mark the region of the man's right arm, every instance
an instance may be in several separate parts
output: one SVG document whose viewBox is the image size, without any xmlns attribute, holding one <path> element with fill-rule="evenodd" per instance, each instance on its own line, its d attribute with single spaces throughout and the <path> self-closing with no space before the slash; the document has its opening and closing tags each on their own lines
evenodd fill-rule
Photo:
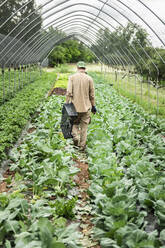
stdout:
<svg viewBox="0 0 165 248">
<path fill-rule="evenodd" d="M 95 106 L 95 91 L 93 79 L 91 77 L 90 83 L 89 96 L 92 107 L 91 112 L 94 114 L 96 114 L 97 110 Z"/>
<path fill-rule="evenodd" d="M 89 85 L 89 98 L 92 106 L 95 106 L 95 91 L 93 79 L 91 77 Z"/>
</svg>

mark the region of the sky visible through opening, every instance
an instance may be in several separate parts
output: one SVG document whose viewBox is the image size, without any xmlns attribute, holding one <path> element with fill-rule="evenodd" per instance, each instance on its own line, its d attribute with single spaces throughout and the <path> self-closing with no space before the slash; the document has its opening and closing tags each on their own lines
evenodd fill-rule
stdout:
<svg viewBox="0 0 165 248">
<path fill-rule="evenodd" d="M 118 22 L 125 26 L 128 21 L 123 15 L 127 17 L 133 22 L 138 24 L 145 28 L 149 34 L 149 39 L 154 46 L 160 47 L 163 45 L 153 32 L 148 26 L 149 25 L 154 29 L 157 34 L 161 39 L 165 41 L 165 25 L 156 17 L 144 6 L 137 0 L 111 0 L 107 1 L 103 0 L 102 1 L 94 0 L 69 0 L 64 2 L 64 0 L 53 0 L 43 8 L 41 12 L 43 15 L 44 20 L 43 22 L 43 26 L 47 25 L 51 22 L 55 21 L 53 25 L 55 27 L 59 27 L 66 22 L 64 16 L 70 16 L 70 20 L 72 19 L 73 24 L 71 25 L 76 26 L 78 32 L 81 32 L 78 27 L 81 27 L 81 21 L 76 18 L 74 22 L 74 12 L 81 15 L 82 14 L 86 16 L 85 19 L 90 27 L 91 18 L 95 19 L 96 15 L 98 21 L 103 25 L 113 31 L 110 26 L 103 21 L 103 19 L 107 21 L 115 27 L 119 26 Z M 143 0 L 142 2 L 145 4 L 161 18 L 165 23 L 165 17 L 164 13 L 165 7 L 165 0 Z M 43 5 L 49 1 L 47 0 L 36 0 L 36 5 Z M 107 13 L 115 18 L 114 20 L 106 15 Z M 130 10 L 122 4 L 126 4 L 131 10 Z M 91 5 L 89 6 L 85 6 L 84 3 Z M 46 13 L 43 13 L 48 10 L 50 10 Z M 120 13 L 116 12 L 117 9 Z M 69 36 L 69 31 L 68 33 L 66 29 L 66 31 Z M 62 8 L 66 8 L 63 11 Z M 135 13 L 138 15 L 136 17 Z M 48 16 L 51 14 L 50 18 Z M 99 10 L 103 10 L 100 12 Z M 57 22 L 54 20 L 58 20 Z M 140 16 L 141 18 L 137 17 Z M 89 34 L 90 36 L 90 29 Z M 97 33 L 97 27 L 96 30 Z"/>
</svg>

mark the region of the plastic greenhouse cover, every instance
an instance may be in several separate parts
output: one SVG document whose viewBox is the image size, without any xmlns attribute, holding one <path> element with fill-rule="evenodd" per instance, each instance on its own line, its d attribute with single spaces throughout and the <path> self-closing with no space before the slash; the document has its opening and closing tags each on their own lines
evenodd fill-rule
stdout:
<svg viewBox="0 0 165 248">
<path fill-rule="evenodd" d="M 164 14 L 165 2 L 162 0 L 151 0 L 149 1 L 133 0 L 56 0 L 36 0 L 35 12 L 41 13 L 42 19 L 42 25 L 39 31 L 36 26 L 40 24 L 40 16 L 33 16 L 34 12 L 29 14 L 29 16 L 23 19 L 5 36 L 0 33 L 0 62 L 1 66 L 7 66 L 13 64 L 22 64 L 42 62 L 42 60 L 46 57 L 56 44 L 58 44 L 63 41 L 64 37 L 60 34 L 51 34 L 43 31 L 48 31 L 51 26 L 57 29 L 65 32 L 68 38 L 74 37 L 81 41 L 90 48 L 91 46 L 96 44 L 98 31 L 102 28 L 103 29 L 108 28 L 111 32 L 115 31 L 117 27 L 125 27 L 129 23 L 136 23 L 142 26 L 149 34 L 148 45 L 151 40 L 154 47 L 163 47 L 165 44 L 165 39 L 164 25 L 165 27 Z M 116 58 L 109 57 L 105 60 L 116 63 L 127 64 L 130 60 L 134 61 L 131 55 L 127 54 L 126 48 L 120 48 L 116 53 Z M 19 10 L 3 23 L 0 23 L 0 27 L 7 27 L 11 18 L 15 18 L 19 14 Z M 128 55 L 127 61 L 121 61 L 120 54 L 123 53 Z M 20 8 L 25 8 L 33 0 L 29 0 Z M 8 2 L 2 1 L 1 6 L 5 5 Z M 106 49 L 102 52 L 106 58 Z M 137 57 L 141 56 L 136 50 Z M 143 48 L 139 43 L 139 47 L 143 50 Z M 149 56 L 144 50 L 145 56 Z"/>
</svg>

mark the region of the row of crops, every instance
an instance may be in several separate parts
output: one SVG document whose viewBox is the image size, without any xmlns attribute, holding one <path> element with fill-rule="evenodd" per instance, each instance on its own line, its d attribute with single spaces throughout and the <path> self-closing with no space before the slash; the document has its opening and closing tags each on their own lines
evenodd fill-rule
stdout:
<svg viewBox="0 0 165 248">
<path fill-rule="evenodd" d="M 40 68 L 39 68 L 35 65 L 30 66 L 29 64 L 29 66 L 16 68 L 11 68 L 3 70 L 0 71 L 0 104 L 1 104 L 13 97 L 17 94 L 17 92 L 23 88 L 28 84 L 34 82 L 40 74 Z"/>
<path fill-rule="evenodd" d="M 96 227 L 95 234 L 101 243 L 101 247 L 121 247 L 125 248 L 144 247 L 165 247 L 165 202 L 164 179 L 165 173 L 164 169 L 165 163 L 165 144 L 163 140 L 163 123 L 159 124 L 145 113 L 142 108 L 134 104 L 125 98 L 117 95 L 115 91 L 109 86 L 101 83 L 97 85 L 97 100 L 99 112 L 93 119 L 89 132 L 88 149 L 91 180 L 91 186 L 89 192 L 93 200 L 94 210 L 96 214 L 94 221 Z"/>
<path fill-rule="evenodd" d="M 95 81 L 97 106 L 98 112 L 92 119 L 88 132 L 87 151 L 90 176 L 88 193 L 90 197 L 90 207 L 94 226 L 93 233 L 95 240 L 99 241 L 101 247 L 118 248 L 165 248 L 165 210 L 164 171 L 165 161 L 164 124 L 146 114 L 140 107 L 123 97 L 119 96 L 110 84 L 105 84 L 102 78 L 95 73 L 91 74 Z M 18 147 L 13 149 L 10 155 L 10 170 L 14 175 L 5 179 L 8 184 L 9 192 L 0 194 L 0 247 L 8 248 L 13 247 L 57 248 L 74 247 L 81 247 L 81 234 L 78 229 L 79 224 L 76 218 L 76 205 L 79 197 L 74 190 L 75 184 L 73 177 L 78 171 L 73 160 L 78 159 L 77 153 L 73 147 L 71 140 L 64 140 L 60 130 L 61 110 L 65 97 L 54 95 L 45 100 L 38 111 L 40 113 L 38 117 L 33 119 L 29 131 Z M 63 81 L 67 81 L 64 74 Z M 60 79 L 57 85 L 61 86 Z"/>
<path fill-rule="evenodd" d="M 3 247 L 40 247 L 65 247 L 64 243 L 74 247 L 79 236 L 76 230 L 77 225 L 66 226 L 67 219 L 74 217 L 73 208 L 77 199 L 68 192 L 73 186 L 72 176 L 79 170 L 73 167 L 72 157 L 73 149 L 64 139 L 62 135 L 59 131 L 59 127 L 61 115 L 60 108 L 62 100 L 55 97 L 46 102 L 40 108 L 41 113 L 38 118 L 33 120 L 29 129 L 37 129 L 33 132 L 28 134 L 24 139 L 18 148 L 13 149 L 10 159 L 13 161 L 10 165 L 10 170 L 14 172 L 15 176 L 9 183 L 12 187 L 12 193 L 2 193 L 0 196 L 1 209 L 0 214 L 0 242 Z"/>
<path fill-rule="evenodd" d="M 25 126 L 27 122 L 31 117 L 34 113 L 41 102 L 45 97 L 46 94 L 53 84 L 56 78 L 56 75 L 52 73 L 48 73 L 44 72 L 41 79 L 40 77 L 32 83 L 25 85 L 23 89 L 15 93 L 15 97 L 11 99 L 4 104 L 0 106 L 0 162 L 6 158 L 6 154 L 13 145 L 17 140 L 20 135 L 22 130 Z"/>
</svg>

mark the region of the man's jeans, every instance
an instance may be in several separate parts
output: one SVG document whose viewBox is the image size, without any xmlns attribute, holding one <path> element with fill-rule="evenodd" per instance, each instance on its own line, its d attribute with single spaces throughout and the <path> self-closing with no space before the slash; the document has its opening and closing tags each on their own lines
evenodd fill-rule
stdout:
<svg viewBox="0 0 165 248">
<path fill-rule="evenodd" d="M 87 132 L 88 124 L 89 124 L 91 119 L 90 115 L 91 113 L 89 109 L 88 112 L 82 113 L 78 113 L 78 117 L 74 124 L 73 123 L 72 134 L 74 143 L 77 143 L 79 147 L 84 148 L 85 148 L 86 144 L 87 136 Z"/>
</svg>

